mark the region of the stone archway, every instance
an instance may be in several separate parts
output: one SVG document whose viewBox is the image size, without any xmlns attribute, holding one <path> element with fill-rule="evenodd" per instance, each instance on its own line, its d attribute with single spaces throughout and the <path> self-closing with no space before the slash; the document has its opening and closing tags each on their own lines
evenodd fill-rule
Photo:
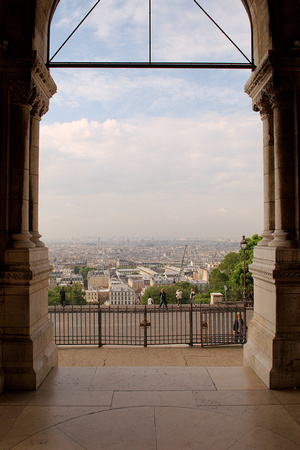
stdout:
<svg viewBox="0 0 300 450">
<path fill-rule="evenodd" d="M 57 362 L 57 350 L 53 342 L 52 327 L 48 320 L 47 285 L 50 269 L 47 250 L 41 241 L 38 229 L 38 179 L 39 123 L 41 116 L 47 111 L 49 100 L 57 89 L 46 67 L 49 24 L 59 0 L 0 0 L 1 41 L 0 46 L 1 120 L 0 201 L 0 392 L 3 387 L 18 389 L 36 389 Z M 299 138 L 300 38 L 299 33 L 300 9 L 298 1 L 242 0 L 252 22 L 255 70 L 246 85 L 246 91 L 253 100 L 253 108 L 261 113 L 264 133 L 264 229 L 261 244 L 256 250 L 252 268 L 255 285 L 255 309 L 254 318 L 249 326 L 248 342 L 244 350 L 244 359 L 270 388 L 284 388 L 300 386 L 300 333 L 299 222 Z"/>
</svg>

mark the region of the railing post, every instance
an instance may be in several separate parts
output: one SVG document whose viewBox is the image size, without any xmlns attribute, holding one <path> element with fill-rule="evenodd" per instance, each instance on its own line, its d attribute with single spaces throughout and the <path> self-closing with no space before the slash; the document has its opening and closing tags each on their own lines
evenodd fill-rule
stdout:
<svg viewBox="0 0 300 450">
<path fill-rule="evenodd" d="M 98 347 L 102 347 L 102 338 L 101 333 L 102 335 L 101 318 L 102 320 L 101 313 L 100 302 L 98 302 Z"/>
<path fill-rule="evenodd" d="M 247 309 L 245 305 L 244 308 L 244 336 L 243 343 L 245 344 L 247 341 L 247 324 L 246 309 Z"/>
<path fill-rule="evenodd" d="M 189 345 L 192 346 L 193 346 L 193 305 L 191 302 L 189 315 L 190 317 L 190 321 L 189 319 L 190 325 L 190 340 Z"/>
<path fill-rule="evenodd" d="M 203 323 L 202 310 L 202 306 L 200 302 L 200 331 L 201 345 L 202 349 L 204 347 L 203 340 Z"/>
<path fill-rule="evenodd" d="M 144 311 L 144 347 L 147 347 L 147 309 L 145 304 Z"/>
</svg>

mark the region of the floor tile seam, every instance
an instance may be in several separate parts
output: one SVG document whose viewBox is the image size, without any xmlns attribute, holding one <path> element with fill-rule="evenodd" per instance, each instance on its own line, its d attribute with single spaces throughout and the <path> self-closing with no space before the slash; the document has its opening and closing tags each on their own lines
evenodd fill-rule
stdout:
<svg viewBox="0 0 300 450">
<path fill-rule="evenodd" d="M 296 404 L 292 405 L 281 405 L 285 410 L 288 415 L 289 415 L 290 419 L 292 419 L 294 423 L 298 425 L 300 429 L 300 423 L 297 422 L 297 421 L 291 414 L 286 407 L 289 406 L 299 406 L 299 404 L 297 405 L 298 404 L 294 405 Z"/>
<path fill-rule="evenodd" d="M 211 374 L 210 373 L 208 369 L 208 367 L 205 367 L 206 372 L 211 382 L 214 387 L 214 390 L 217 391 L 218 391 L 217 386 L 213 379 Z"/>
<path fill-rule="evenodd" d="M 59 421 L 58 422 L 51 425 L 40 428 L 39 430 L 31 434 L 27 435 L 27 440 L 29 436 L 30 437 L 34 436 L 42 432 L 52 429 L 69 422 L 73 420 L 75 420 L 86 417 L 87 416 L 104 412 L 110 411 L 112 409 L 109 407 L 105 408 L 105 409 L 97 411 L 88 412 L 81 414 Z M 17 436 L 16 432 L 10 433 L 9 432 L 3 437 L 16 436 Z M 62 408 L 67 408 L 69 409 L 75 407 L 73 406 L 58 406 Z M 51 406 L 47 406 L 44 408 L 52 408 L 52 404 Z"/>
<path fill-rule="evenodd" d="M 226 449 L 229 450 L 234 446 L 236 446 L 238 443 L 246 438 L 248 434 L 252 433 L 256 428 L 263 428 L 254 424 L 253 425 L 253 426 L 249 428 L 251 429 L 246 430 L 242 436 L 241 436 L 231 445 Z M 243 443 L 242 446 L 239 448 L 244 448 L 244 447 Z M 270 431 L 269 429 L 268 431 Z"/>
<path fill-rule="evenodd" d="M 81 445 L 83 444 L 81 444 L 74 439 L 74 437 L 72 437 L 66 433 L 66 432 L 59 428 L 58 427 L 57 425 L 54 426 L 50 428 L 55 428 L 57 432 L 61 433 L 63 435 L 68 439 L 75 443 L 83 449 L 81 450 L 87 450 L 86 448 Z"/>
<path fill-rule="evenodd" d="M 21 439 L 21 440 L 15 443 L 14 442 L 14 447 L 21 444 L 30 438 L 32 438 L 39 435 L 39 434 L 52 429 L 56 429 L 57 431 L 65 436 L 69 439 L 76 443 L 76 444 L 81 446 L 83 449 L 82 445 L 77 442 L 71 437 L 66 434 L 61 430 L 57 427 L 62 424 L 66 423 L 68 420 L 61 422 L 41 429 L 33 433 L 26 435 L 20 435 Z M 15 432 L 14 434 L 4 436 L 7 437 L 14 436 L 18 438 L 18 434 L 17 436 Z M 0 444 L 1 446 L 1 442 L 0 440 Z"/>
<path fill-rule="evenodd" d="M 299 406 L 300 404 L 300 395 L 299 397 L 299 401 L 295 403 L 296 402 L 292 402 L 281 400 L 280 398 L 280 394 L 278 397 L 277 393 L 279 393 L 283 392 L 285 395 L 286 391 L 287 393 L 294 392 L 294 393 L 298 391 L 294 389 L 283 390 L 285 391 L 280 390 L 270 389 L 270 391 L 272 394 L 280 404 L 288 406 L 297 405 Z"/>
<path fill-rule="evenodd" d="M 284 434 L 280 433 L 279 432 L 272 429 L 268 428 L 265 426 L 256 424 L 256 427 L 254 428 L 258 428 L 271 432 L 277 436 L 281 436 L 280 437 L 285 439 L 300 447 L 300 439 L 299 442 L 298 442 Z M 299 426 L 298 423 L 297 425 Z"/>
<path fill-rule="evenodd" d="M 24 411 L 24 409 L 28 406 L 24 406 L 24 407 L 20 413 L 18 413 L 17 418 L 16 416 L 13 420 L 12 418 L 12 423 L 10 424 L 8 429 L 4 435 L 3 436 L 4 439 L 5 437 L 10 435 L 9 433 L 12 428 L 14 425 L 16 421 L 17 421 Z M 0 442 L 1 444 L 1 440 Z"/>
<path fill-rule="evenodd" d="M 206 411 L 212 413 L 224 415 L 227 417 L 231 417 L 235 420 L 237 419 L 236 415 L 227 410 L 228 407 L 233 408 L 238 408 L 243 407 L 245 406 L 237 405 L 199 405 L 201 406 L 197 406 L 197 410 L 201 410 Z M 244 417 L 240 415 L 238 419 L 248 424 L 251 423 L 256 426 L 267 429 L 268 430 L 273 432 L 273 430 L 265 426 L 259 425 L 254 421 L 257 419 L 253 418 L 253 419 Z M 259 407 L 260 405 L 256 406 L 256 405 L 248 405 L 245 407 L 255 408 Z M 272 407 L 276 406 L 280 406 L 282 405 L 261 405 L 264 406 L 262 407 L 268 406 Z M 224 413 L 219 409 L 225 409 Z M 299 427 L 298 423 L 294 424 L 298 427 Z"/>
</svg>

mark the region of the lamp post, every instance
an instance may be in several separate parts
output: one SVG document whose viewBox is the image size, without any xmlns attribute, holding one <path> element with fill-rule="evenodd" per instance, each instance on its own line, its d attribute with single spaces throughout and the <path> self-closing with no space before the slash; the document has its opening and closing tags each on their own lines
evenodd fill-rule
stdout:
<svg viewBox="0 0 300 450">
<path fill-rule="evenodd" d="M 243 298 L 244 306 L 246 306 L 246 278 L 245 261 L 245 251 L 247 246 L 247 242 L 245 238 L 245 236 L 243 236 L 241 242 L 240 241 L 240 246 L 243 252 L 244 266 L 244 281 L 243 294 Z"/>
</svg>

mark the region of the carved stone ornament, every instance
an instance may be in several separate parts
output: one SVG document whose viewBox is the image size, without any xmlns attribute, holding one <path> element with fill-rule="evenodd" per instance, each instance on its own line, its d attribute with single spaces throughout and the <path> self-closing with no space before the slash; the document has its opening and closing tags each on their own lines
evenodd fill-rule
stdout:
<svg viewBox="0 0 300 450">
<path fill-rule="evenodd" d="M 6 271 L 0 272 L 0 278 L 2 283 L 8 282 L 12 280 L 15 281 L 28 281 L 33 280 L 41 276 L 48 277 L 52 270 L 52 266 L 48 265 L 47 266 L 40 269 L 25 271 Z"/>
<path fill-rule="evenodd" d="M 34 113 L 41 116 L 48 110 L 49 100 L 56 92 L 57 88 L 55 83 L 51 76 L 49 71 L 43 62 L 37 54 L 37 52 L 33 52 L 32 58 L 17 59 L 7 61 L 7 65 L 6 69 L 11 76 L 10 91 L 12 102 L 19 102 L 28 104 L 34 108 Z"/>
<path fill-rule="evenodd" d="M 29 82 L 21 79 L 22 80 L 13 80 L 10 86 L 10 97 L 12 102 L 17 103 L 22 103 L 30 105 L 32 105 L 35 99 L 36 95 L 36 93 L 33 85 Z"/>
<path fill-rule="evenodd" d="M 53 79 L 50 74 L 49 70 L 38 56 L 36 52 L 33 67 L 33 78 L 35 79 L 36 83 L 46 95 L 49 100 L 57 91 L 57 87 Z"/>
<path fill-rule="evenodd" d="M 245 92 L 252 98 L 254 111 L 259 111 L 263 114 L 266 114 L 269 107 L 268 103 L 269 101 L 272 108 L 276 107 L 280 102 L 293 102 L 294 96 L 295 74 L 300 67 L 300 58 L 285 58 L 275 55 L 270 52 L 255 71 L 245 85 Z"/>
</svg>

